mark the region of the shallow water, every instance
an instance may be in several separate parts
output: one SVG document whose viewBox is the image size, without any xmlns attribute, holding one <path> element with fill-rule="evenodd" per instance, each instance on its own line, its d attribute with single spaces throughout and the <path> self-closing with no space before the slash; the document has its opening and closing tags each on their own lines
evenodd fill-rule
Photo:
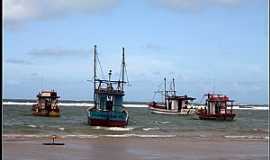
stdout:
<svg viewBox="0 0 270 160">
<path fill-rule="evenodd" d="M 120 128 L 92 127 L 87 124 L 87 113 L 86 111 L 87 107 L 83 107 L 61 106 L 61 117 L 57 118 L 51 117 L 40 117 L 31 115 L 31 106 L 22 106 L 11 105 L 7 106 L 3 106 L 3 135 L 49 135 L 54 134 L 66 136 L 76 136 L 85 138 L 98 137 L 98 136 L 125 137 L 133 136 L 140 137 L 171 137 L 176 136 L 200 138 L 213 137 L 233 138 L 256 139 L 268 139 L 268 114 L 266 110 L 235 110 L 236 116 L 234 121 L 211 121 L 199 120 L 194 116 L 173 116 L 153 114 L 146 108 L 128 108 L 130 118 L 129 123 L 127 128 Z"/>
</svg>

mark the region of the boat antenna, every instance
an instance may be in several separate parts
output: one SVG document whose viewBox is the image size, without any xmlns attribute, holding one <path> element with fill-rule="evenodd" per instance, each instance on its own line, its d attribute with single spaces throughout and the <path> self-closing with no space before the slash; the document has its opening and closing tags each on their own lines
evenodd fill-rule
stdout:
<svg viewBox="0 0 270 160">
<path fill-rule="evenodd" d="M 96 50 L 97 46 L 95 44 L 94 47 L 94 106 L 96 109 L 96 91 L 95 93 L 96 87 Z"/>
<path fill-rule="evenodd" d="M 109 84 L 111 81 L 112 70 L 109 70 L 109 74 L 108 72 L 109 76 Z"/>
</svg>

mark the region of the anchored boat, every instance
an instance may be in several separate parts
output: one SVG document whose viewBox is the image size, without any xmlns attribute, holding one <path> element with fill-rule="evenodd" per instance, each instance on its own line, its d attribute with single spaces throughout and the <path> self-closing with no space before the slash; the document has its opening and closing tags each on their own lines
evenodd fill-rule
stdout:
<svg viewBox="0 0 270 160">
<path fill-rule="evenodd" d="M 158 103 L 154 101 L 151 103 L 150 103 L 148 107 L 151 112 L 154 113 L 160 114 L 177 115 L 187 115 L 194 114 L 195 112 L 195 107 L 194 109 L 190 102 L 194 100 L 195 100 L 195 98 L 187 96 L 188 95 L 181 96 L 177 96 L 176 93 L 174 79 L 172 84 L 173 86 L 173 90 L 166 91 L 166 78 L 164 78 L 165 85 L 164 86 L 164 91 L 157 91 L 154 93 L 160 93 L 164 95 L 164 103 Z"/>
<path fill-rule="evenodd" d="M 201 120 L 233 120 L 235 116 L 232 109 L 234 100 L 230 100 L 228 96 L 220 94 L 212 94 L 208 93 L 208 94 L 204 96 L 207 96 L 206 103 L 206 105 L 204 109 L 201 109 L 197 111 L 197 114 Z"/>
<path fill-rule="evenodd" d="M 57 92 L 53 90 L 51 91 L 42 91 L 37 95 L 38 101 L 37 99 L 37 103 L 32 106 L 32 115 L 39 116 L 60 117 L 60 110 L 58 104 L 58 100 L 59 96 L 57 96 Z"/>
<path fill-rule="evenodd" d="M 94 107 L 91 107 L 87 109 L 88 115 L 88 124 L 92 126 L 118 127 L 124 127 L 128 125 L 128 118 L 129 118 L 127 110 L 123 107 L 124 87 L 125 82 L 124 75 L 126 72 L 126 68 L 124 52 L 124 48 L 123 47 L 122 59 L 121 76 L 121 80 L 116 81 L 112 80 L 111 79 L 112 72 L 110 69 L 109 73 L 109 77 L 106 81 L 106 79 L 98 79 L 96 73 L 96 63 L 97 57 L 96 46 L 94 46 Z"/>
</svg>

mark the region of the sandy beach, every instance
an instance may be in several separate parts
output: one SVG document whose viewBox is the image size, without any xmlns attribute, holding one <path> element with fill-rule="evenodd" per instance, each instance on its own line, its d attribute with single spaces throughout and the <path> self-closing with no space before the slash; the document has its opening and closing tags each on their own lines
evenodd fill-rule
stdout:
<svg viewBox="0 0 270 160">
<path fill-rule="evenodd" d="M 177 160 L 181 159 L 192 160 L 232 160 L 230 159 L 239 160 L 268 160 L 268 140 L 238 140 L 216 139 L 197 139 L 177 137 L 169 138 L 138 138 L 134 137 L 130 138 L 114 138 L 110 137 L 94 138 L 67 138 L 56 140 L 66 144 L 62 146 L 53 146 L 43 145 L 44 142 L 49 142 L 48 138 L 15 138 L 3 137 L 3 160 L 10 160 L 18 159 L 25 160 L 32 160 L 36 159 L 43 160 L 73 160 L 77 159 L 84 160 L 119 160 L 130 159 L 134 160 L 157 159 L 168 159 Z"/>
</svg>

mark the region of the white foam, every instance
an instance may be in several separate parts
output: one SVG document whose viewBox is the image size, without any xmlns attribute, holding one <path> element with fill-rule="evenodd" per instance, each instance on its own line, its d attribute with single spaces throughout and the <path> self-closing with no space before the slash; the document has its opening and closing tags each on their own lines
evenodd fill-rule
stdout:
<svg viewBox="0 0 270 160">
<path fill-rule="evenodd" d="M 61 136 L 65 138 L 70 137 L 74 137 L 77 138 L 75 137 L 82 138 L 97 138 L 100 136 L 94 135 L 63 135 L 65 136 Z"/>
<path fill-rule="evenodd" d="M 176 137 L 176 135 L 135 135 L 136 137 L 147 138 L 167 138 Z"/>
<path fill-rule="evenodd" d="M 167 138 L 176 137 L 176 135 L 149 135 L 135 134 L 122 134 L 120 135 L 101 135 L 104 137 L 111 137 L 118 138 L 129 137 L 133 137 L 148 138 Z"/>
<path fill-rule="evenodd" d="M 129 127 L 131 128 L 127 127 L 128 128 L 115 127 L 106 127 L 103 129 L 113 131 L 130 131 L 134 129 L 134 128 Z"/>
<path fill-rule="evenodd" d="M 236 139 L 269 139 L 269 137 L 258 136 L 254 135 L 241 135 L 243 136 L 235 135 L 227 135 L 229 136 L 224 136 L 225 138 Z"/>
<path fill-rule="evenodd" d="M 124 128 L 120 127 L 107 127 L 95 126 L 91 128 L 94 129 L 99 129 L 113 131 L 130 131 L 134 129 L 135 128 L 129 127 Z"/>
<path fill-rule="evenodd" d="M 117 134 L 119 135 L 112 134 L 108 134 L 106 135 L 59 135 L 59 137 L 64 138 L 93 138 L 104 137 L 121 138 L 132 137 L 149 138 L 167 138 L 176 137 L 176 135 L 152 135 L 134 134 Z M 28 134 L 30 135 L 16 134 L 6 134 L 2 136 L 4 137 L 11 138 L 47 138 L 51 136 L 52 135 L 36 135 Z"/>
<path fill-rule="evenodd" d="M 143 128 L 144 131 L 157 130 L 161 129 L 157 127 L 153 127 L 155 128 Z"/>
<path fill-rule="evenodd" d="M 59 130 L 64 131 L 64 128 L 58 128 Z"/>
<path fill-rule="evenodd" d="M 252 105 L 245 107 L 240 107 L 239 105 L 235 105 L 234 107 L 233 105 L 233 109 L 240 110 L 269 110 L 269 107 L 257 106 L 252 106 Z M 87 103 L 75 102 L 71 103 L 65 102 L 61 102 L 60 101 L 59 106 L 83 106 L 92 107 L 95 105 L 92 103 Z M 15 102 L 9 101 L 7 102 L 3 102 L 3 105 L 18 105 L 27 106 L 31 106 L 37 102 Z M 149 106 L 146 104 L 127 104 L 129 103 L 125 104 L 122 106 L 129 108 L 146 108 Z M 206 106 L 202 105 L 192 105 L 192 107 L 199 109 L 202 109 Z"/>
<path fill-rule="evenodd" d="M 102 135 L 100 136 L 107 137 L 112 137 L 117 138 L 130 137 L 134 135 L 132 134 L 121 134 L 119 135 Z"/>
<path fill-rule="evenodd" d="M 3 105 L 23 105 L 30 106 L 36 103 L 30 102 L 3 102 Z"/>
<path fill-rule="evenodd" d="M 6 134 L 4 135 L 3 136 L 3 137 L 12 138 L 41 138 L 48 137 L 51 135 L 36 135 L 28 134 L 30 135 L 16 134 Z"/>
<path fill-rule="evenodd" d="M 165 121 L 163 122 L 159 122 L 162 124 L 166 124 L 171 123 L 169 121 Z"/>
<path fill-rule="evenodd" d="M 38 126 L 34 125 L 26 125 L 33 128 L 36 128 Z"/>
</svg>

